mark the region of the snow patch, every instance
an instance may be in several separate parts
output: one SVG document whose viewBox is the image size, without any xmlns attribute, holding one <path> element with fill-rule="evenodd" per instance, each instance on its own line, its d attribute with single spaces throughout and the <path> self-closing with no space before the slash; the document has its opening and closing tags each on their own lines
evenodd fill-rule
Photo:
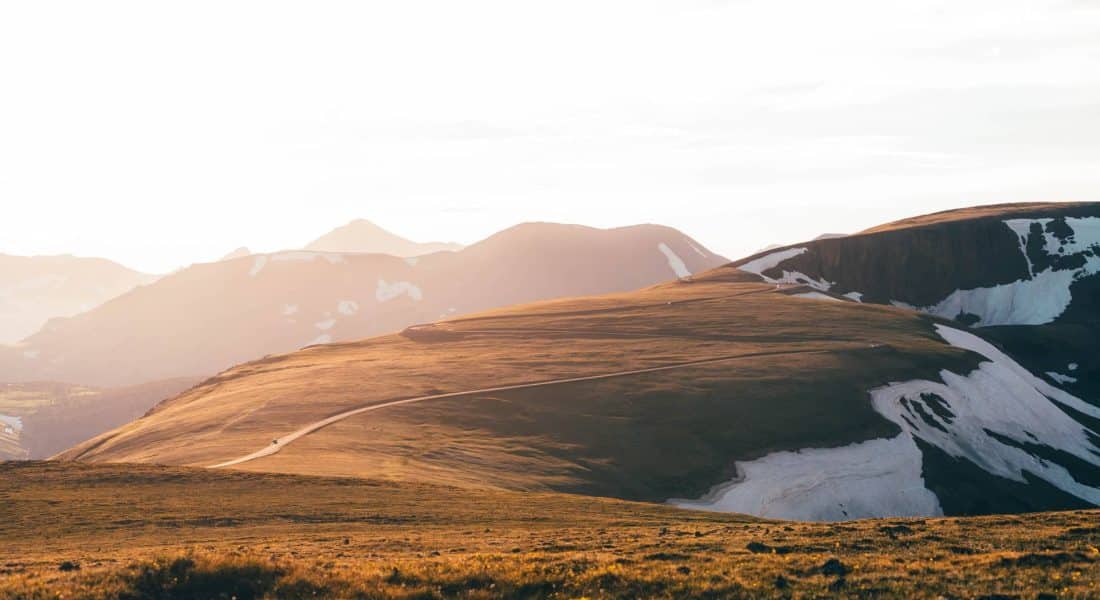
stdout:
<svg viewBox="0 0 1100 600">
<path fill-rule="evenodd" d="M 338 303 L 337 312 L 346 316 L 351 316 L 357 313 L 359 309 L 359 306 L 357 302 L 350 300 L 343 300 Z"/>
<path fill-rule="evenodd" d="M 807 285 L 821 291 L 828 291 L 833 284 L 823 279 L 816 280 L 800 272 L 783 270 L 781 277 L 775 278 L 763 275 L 763 272 L 771 270 L 789 259 L 807 252 L 808 248 L 794 248 L 775 252 L 753 260 L 739 267 L 740 270 L 756 274 L 769 283 L 780 284 L 800 284 Z"/>
<path fill-rule="evenodd" d="M 813 291 L 815 292 L 808 292 L 793 294 L 791 295 L 794 297 L 813 299 L 820 300 L 825 300 L 837 302 L 842 302 L 838 298 L 819 292 Z"/>
<path fill-rule="evenodd" d="M 1100 455 L 1095 454 L 1087 430 L 1058 407 L 1051 399 L 1091 416 L 1100 416 L 1099 409 L 1043 381 L 987 342 L 968 332 L 937 325 L 937 332 L 950 344 L 979 354 L 989 360 L 965 377 L 943 369 L 940 373 L 943 383 L 919 380 L 893 384 L 871 392 L 875 409 L 900 427 L 909 435 L 939 448 L 956 458 L 964 458 L 992 474 L 1026 484 L 1025 471 L 1068 493 L 1095 504 L 1100 504 L 1100 489 L 1077 482 L 1066 468 L 1050 458 L 1043 459 L 1018 446 L 1039 443 L 1072 455 L 1088 463 L 1100 466 Z"/>
<path fill-rule="evenodd" d="M 690 277 L 692 273 L 687 267 L 684 261 L 666 244 L 662 242 L 658 244 L 657 248 L 666 257 L 669 266 L 678 278 L 683 278 Z"/>
<path fill-rule="evenodd" d="M 320 330 L 328 330 L 332 328 L 336 323 L 336 319 L 330 319 L 332 318 L 320 321 L 314 324 L 315 327 Z"/>
<path fill-rule="evenodd" d="M 843 295 L 843 296 L 852 300 L 858 302 L 862 303 L 862 298 L 864 294 L 860 292 L 849 292 Z"/>
<path fill-rule="evenodd" d="M 925 312 L 951 319 L 964 315 L 972 315 L 978 319 L 973 325 L 979 327 L 1001 325 L 1038 325 L 1052 322 L 1065 312 L 1072 301 L 1071 285 L 1076 281 L 1100 273 L 1100 217 L 1066 218 L 1065 223 L 1073 233 L 1063 240 L 1044 230 L 1055 219 L 1012 219 L 1003 221 L 1018 237 L 1020 251 L 1027 261 L 1029 278 L 1015 282 L 989 287 L 955 291 L 936 305 L 920 308 Z M 1081 255 L 1085 263 L 1077 268 L 1057 270 L 1052 266 L 1036 273 L 1034 264 L 1027 250 L 1033 234 L 1031 228 L 1037 224 L 1043 228 L 1042 251 L 1048 256 L 1061 258 Z"/>
<path fill-rule="evenodd" d="M 1017 219 L 1005 220 L 1004 223 L 1017 234 L 1020 250 L 1024 257 L 1027 263 L 1029 276 L 1034 275 L 1034 268 L 1031 260 L 1027 252 L 1027 241 L 1030 234 L 1031 223 L 1036 222 L 1044 226 L 1052 220 L 1051 218 L 1034 220 L 1028 219 Z"/>
<path fill-rule="evenodd" d="M 376 291 L 376 299 L 380 302 L 386 302 L 407 294 L 413 301 L 419 301 L 423 299 L 423 294 L 420 288 L 407 281 L 388 283 L 385 280 L 379 279 Z"/>
<path fill-rule="evenodd" d="M 890 439 L 875 439 L 839 448 L 819 449 L 774 453 L 757 460 L 736 463 L 739 478 L 718 488 L 699 501 L 671 500 L 672 505 L 712 511 L 747 513 L 763 517 L 812 521 L 829 521 L 888 516 L 943 515 L 937 496 L 925 487 L 922 477 L 922 455 L 914 442 L 903 434 Z"/>
<path fill-rule="evenodd" d="M 1071 363 L 1067 365 L 1068 370 L 1072 371 L 1076 371 L 1078 368 L 1078 364 L 1076 363 Z"/>
<path fill-rule="evenodd" d="M 1059 408 L 1054 401 L 1092 417 L 1100 417 L 1100 409 L 1036 377 L 991 344 L 970 333 L 937 324 L 937 333 L 951 345 L 979 354 L 988 360 L 966 376 L 944 370 L 940 372 L 941 382 L 918 380 L 895 383 L 870 391 L 873 409 L 900 427 L 903 433 L 893 438 L 872 440 L 843 447 L 772 453 L 758 460 L 736 463 L 739 478 L 719 486 L 700 501 L 672 500 L 679 506 L 709 510 L 741 512 L 775 518 L 821 520 L 892 516 L 935 516 L 943 513 L 937 498 L 924 487 L 921 456 L 916 438 L 957 458 L 963 458 L 994 475 L 1027 484 L 1024 471 L 1084 500 L 1100 506 L 1100 489 L 1080 483 L 1054 458 L 1042 458 L 1026 451 L 1027 444 L 1043 444 L 1097 466 L 1100 460 L 1085 428 Z"/>
<path fill-rule="evenodd" d="M 796 256 L 803 254 L 809 250 L 804 247 L 802 248 L 793 248 L 772 253 L 753 260 L 739 267 L 740 270 L 745 271 L 759 275 L 763 277 L 762 272 L 770 270 L 785 261 Z"/>
<path fill-rule="evenodd" d="M 1057 382 L 1061 384 L 1074 383 L 1078 382 L 1077 378 L 1059 373 L 1049 371 L 1045 373 L 1048 377 Z"/>
<path fill-rule="evenodd" d="M 253 263 L 249 273 L 249 277 L 256 277 L 263 269 L 268 261 L 268 255 L 256 255 L 253 259 Z"/>
<path fill-rule="evenodd" d="M 688 242 L 688 244 L 692 250 L 698 254 L 701 258 L 707 258 L 707 254 L 693 243 Z"/>
<path fill-rule="evenodd" d="M 981 327 L 999 325 L 1038 325 L 1052 322 L 1066 310 L 1072 300 L 1070 285 L 1086 273 L 1090 275 L 1100 271 L 1100 257 L 1090 257 L 1083 269 L 1057 271 L 1049 269 L 1034 275 L 1032 279 L 989 287 L 966 290 L 957 290 L 938 304 L 920 310 L 952 320 L 962 314 L 973 315 L 979 319 L 974 326 Z"/>
<path fill-rule="evenodd" d="M 18 417 L 0 414 L 0 427 L 2 427 L 3 432 L 9 435 L 13 435 L 22 431 L 23 425 L 21 417 Z"/>
</svg>

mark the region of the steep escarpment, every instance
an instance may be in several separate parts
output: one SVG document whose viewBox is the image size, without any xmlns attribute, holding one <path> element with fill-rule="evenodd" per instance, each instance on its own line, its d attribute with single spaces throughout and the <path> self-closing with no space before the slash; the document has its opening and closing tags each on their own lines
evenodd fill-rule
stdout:
<svg viewBox="0 0 1100 600">
<path fill-rule="evenodd" d="M 999 343 L 1032 370 L 1094 402 L 1100 401 L 1100 366 L 1096 360 L 1095 344 L 1100 328 L 1100 203 L 1078 204 L 1037 204 L 984 207 L 914 218 L 844 238 L 810 242 L 756 255 L 735 263 L 729 268 L 758 275 L 763 280 L 777 284 L 800 284 L 862 302 L 886 304 L 910 308 L 983 329 L 983 334 Z"/>
<path fill-rule="evenodd" d="M 735 262 L 732 267 L 758 274 L 771 282 L 806 283 L 841 294 L 849 294 L 865 302 L 911 305 L 946 318 L 957 318 L 961 313 L 982 319 L 982 324 L 1037 324 L 1055 319 L 1069 306 L 1049 306 L 1064 299 L 1043 294 L 1041 289 L 1059 283 L 1057 293 L 1100 270 L 1096 247 L 1100 245 L 1100 204 L 1052 205 L 986 211 L 976 218 L 958 219 L 948 212 L 939 220 L 925 219 L 877 228 L 864 233 L 840 238 L 819 240 L 763 253 Z M 1026 294 L 1049 302 L 1025 303 L 1019 296 Z M 1003 306 L 1001 302 L 1016 299 L 1017 307 Z"/>
<path fill-rule="evenodd" d="M 68 256 L 13 256 L 0 254 L 0 344 L 15 343 L 38 330 L 50 319 L 71 316 L 92 309 L 141 285 L 151 283 L 157 277 L 137 272 L 105 259 Z"/>
</svg>

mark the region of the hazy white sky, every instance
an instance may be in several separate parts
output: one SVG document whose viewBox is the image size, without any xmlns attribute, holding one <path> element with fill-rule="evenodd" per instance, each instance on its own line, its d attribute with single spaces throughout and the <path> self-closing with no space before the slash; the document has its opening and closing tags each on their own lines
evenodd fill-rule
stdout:
<svg viewBox="0 0 1100 600">
<path fill-rule="evenodd" d="M 243 244 L 261 252 L 300 245 L 351 218 L 365 217 L 412 239 L 471 242 L 519 221 L 550 220 L 609 226 L 655 221 L 681 228 L 718 252 L 735 258 L 769 244 L 858 229 L 911 214 L 980 203 L 1051 200 L 1100 200 L 1100 2 L 1091 0 L 833 0 L 677 0 L 309 2 L 4 2 L 0 13 L 0 253 L 103 255 L 151 272 L 215 258 Z"/>
</svg>

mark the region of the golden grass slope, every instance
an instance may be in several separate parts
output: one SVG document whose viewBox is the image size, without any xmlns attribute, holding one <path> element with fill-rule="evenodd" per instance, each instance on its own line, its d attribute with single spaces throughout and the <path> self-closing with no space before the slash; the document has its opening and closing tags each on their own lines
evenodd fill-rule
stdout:
<svg viewBox="0 0 1100 600">
<path fill-rule="evenodd" d="M 343 420 L 293 442 L 274 455 L 239 465 L 244 469 L 290 473 L 344 475 L 530 490 L 557 490 L 647 500 L 697 496 L 732 474 L 733 461 L 751 459 L 778 449 L 831 446 L 896 434 L 896 427 L 871 410 L 866 391 L 889 381 L 933 374 L 943 367 L 972 368 L 975 358 L 944 343 L 933 333 L 930 319 L 898 309 L 791 297 L 779 289 L 724 272 L 694 281 L 674 283 L 627 294 L 554 301 L 501 310 L 359 342 L 318 347 L 249 363 L 229 370 L 159 407 L 150 415 L 64 453 L 60 458 L 102 462 L 140 462 L 209 466 L 251 454 L 298 428 L 344 411 L 403 398 L 645 369 L 718 358 L 722 361 L 650 373 L 494 393 L 472 394 L 384 409 Z"/>
<path fill-rule="evenodd" d="M 1005 219 L 1031 215 L 1038 212 L 1064 210 L 1069 211 L 1096 207 L 1099 203 L 1091 202 L 1033 202 L 1031 203 L 1010 203 L 987 205 L 948 210 L 904 219 L 876 226 L 859 233 L 861 234 L 874 233 L 939 224 L 986 218 Z"/>
<path fill-rule="evenodd" d="M 882 597 L 887 598 L 1092 597 L 1100 592 L 1100 512 L 1088 511 L 961 519 L 888 519 L 836 524 L 799 524 L 676 510 L 667 507 L 568 495 L 475 490 L 432 485 L 128 465 L 9 463 L 0 466 L 0 598 L 193 598 L 200 597 L 275 598 L 351 597 L 374 598 L 567 598 Z"/>
</svg>

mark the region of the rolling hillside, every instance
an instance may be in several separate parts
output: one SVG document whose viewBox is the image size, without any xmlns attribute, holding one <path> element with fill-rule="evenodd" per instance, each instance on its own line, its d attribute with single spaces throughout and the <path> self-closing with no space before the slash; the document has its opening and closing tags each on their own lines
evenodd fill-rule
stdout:
<svg viewBox="0 0 1100 600">
<path fill-rule="evenodd" d="M 104 259 L 67 256 L 45 256 L 25 257 L 0 254 L 0 344 L 15 343 L 38 330 L 51 319 L 71 316 L 91 309 L 140 285 L 152 282 L 156 277 L 134 271 Z"/>
<path fill-rule="evenodd" d="M 415 259 L 376 254 L 350 254 L 295 251 L 256 255 L 192 266 L 74 318 L 55 321 L 14 348 L 0 348 L 0 381 L 67 381 L 99 386 L 118 386 L 177 377 L 211 374 L 238 363 L 310 345 L 356 339 L 397 331 L 409 325 L 505 305 L 557 297 L 625 291 L 707 270 L 726 262 L 676 230 L 658 226 L 642 226 L 605 230 L 569 225 L 529 224 L 514 227 L 458 252 L 443 252 Z"/>
<path fill-rule="evenodd" d="M 1086 427 L 1100 410 L 1030 374 L 1009 357 L 965 329 L 906 309 L 840 301 L 805 286 L 775 286 L 747 273 L 721 269 L 702 276 L 627 294 L 546 302 L 410 328 L 402 334 L 315 348 L 240 365 L 159 406 L 151 415 L 66 452 L 61 458 L 91 461 L 149 462 L 309 474 L 345 475 L 524 490 L 550 490 L 651 501 L 672 501 L 685 506 L 786 518 L 841 520 L 867 516 L 960 514 L 1084 507 L 1100 504 L 1096 436 Z"/>
</svg>

